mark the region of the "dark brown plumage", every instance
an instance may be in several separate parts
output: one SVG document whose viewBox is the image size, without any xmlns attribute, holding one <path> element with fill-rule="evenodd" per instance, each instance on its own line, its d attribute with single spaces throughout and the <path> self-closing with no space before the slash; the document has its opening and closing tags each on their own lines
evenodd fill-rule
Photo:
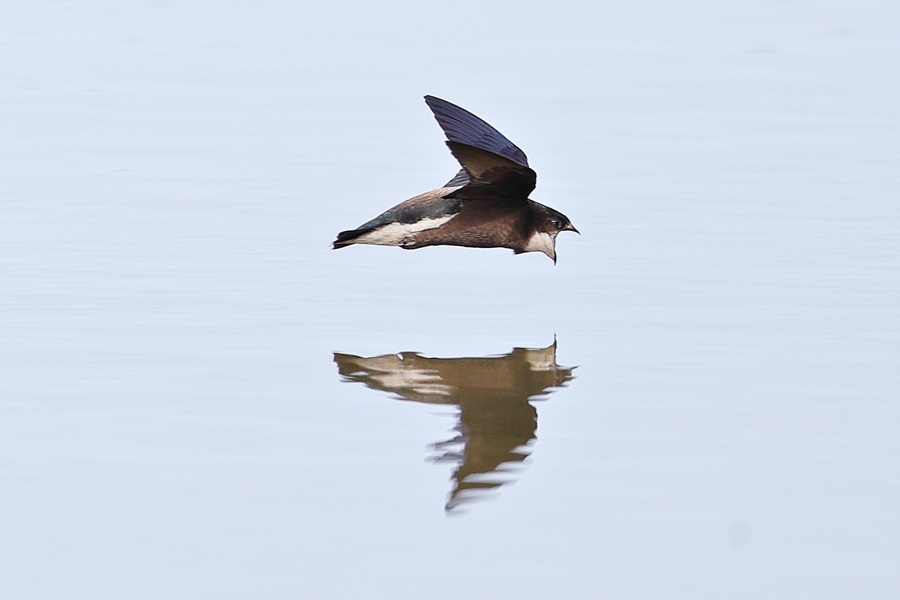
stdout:
<svg viewBox="0 0 900 600">
<path fill-rule="evenodd" d="M 492 247 L 510 248 L 516 253 L 540 251 L 556 262 L 555 239 L 560 231 L 577 231 L 564 214 L 527 198 L 536 186 L 536 173 L 529 167 L 524 153 L 485 121 L 457 106 L 432 96 L 426 96 L 426 101 L 448 138 L 447 145 L 462 167 L 461 171 L 443 187 L 420 195 L 401 203 L 354 230 L 341 232 L 334 243 L 335 249 L 355 244 L 391 245 L 412 249 L 435 245 L 450 245 L 487 248 Z"/>
</svg>

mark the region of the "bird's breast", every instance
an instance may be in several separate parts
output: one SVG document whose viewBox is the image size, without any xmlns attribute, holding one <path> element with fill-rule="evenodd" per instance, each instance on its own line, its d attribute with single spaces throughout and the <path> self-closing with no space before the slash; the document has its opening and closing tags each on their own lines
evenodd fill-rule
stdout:
<svg viewBox="0 0 900 600">
<path fill-rule="evenodd" d="M 437 227 L 422 231 L 413 235 L 404 247 L 421 247 L 431 245 L 452 245 L 474 247 L 495 247 L 518 248 L 526 240 L 523 234 L 524 214 L 524 207 L 515 203 L 482 201 L 466 202 L 454 219 L 446 222 Z"/>
</svg>

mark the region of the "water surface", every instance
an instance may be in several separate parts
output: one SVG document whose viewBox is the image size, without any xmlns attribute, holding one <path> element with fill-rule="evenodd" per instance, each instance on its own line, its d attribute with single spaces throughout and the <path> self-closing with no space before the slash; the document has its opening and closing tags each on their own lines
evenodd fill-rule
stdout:
<svg viewBox="0 0 900 600">
<path fill-rule="evenodd" d="M 718 5 L 523 4 L 515 11 L 481 4 L 300 7 L 36 2 L 0 8 L 0 182 L 0 510 L 2 597 L 460 597 L 887 597 L 900 590 L 898 506 L 900 307 L 900 32 L 895 8 L 877 3 Z M 456 248 L 329 250 L 334 235 L 450 178 L 457 168 L 420 96 L 442 96 L 484 116 L 524 149 L 540 177 L 533 198 L 566 213 L 583 235 L 560 236 L 558 266 L 542 255 Z"/>
</svg>

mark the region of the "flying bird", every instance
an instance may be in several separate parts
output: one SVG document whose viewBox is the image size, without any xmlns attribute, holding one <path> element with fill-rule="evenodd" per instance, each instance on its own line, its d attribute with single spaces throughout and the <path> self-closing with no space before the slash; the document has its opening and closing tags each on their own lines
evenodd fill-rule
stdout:
<svg viewBox="0 0 900 600">
<path fill-rule="evenodd" d="M 453 178 L 441 187 L 406 200 L 353 230 L 340 232 L 333 246 L 334 250 L 355 244 L 398 246 L 407 250 L 437 245 L 448 245 L 483 248 L 499 247 L 512 249 L 515 253 L 542 252 L 556 263 L 556 237 L 561 230 L 579 233 L 564 214 L 527 198 L 536 186 L 536 173 L 529 166 L 524 152 L 482 119 L 460 107 L 434 96 L 425 96 L 425 100 L 446 135 L 448 147 L 462 168 Z"/>
</svg>

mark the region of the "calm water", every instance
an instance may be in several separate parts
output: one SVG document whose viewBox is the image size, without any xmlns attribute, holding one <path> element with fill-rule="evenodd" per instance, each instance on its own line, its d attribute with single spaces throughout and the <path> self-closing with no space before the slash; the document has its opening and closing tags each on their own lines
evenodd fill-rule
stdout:
<svg viewBox="0 0 900 600">
<path fill-rule="evenodd" d="M 322 11 L 284 5 L 34 3 L 0 8 L 0 595 L 5 598 L 324 598 L 594 597 L 791 598 L 894 597 L 900 590 L 900 437 L 900 168 L 900 16 L 892 3 L 772 3 L 726 9 L 710 1 L 674 11 L 668 5 L 523 4 L 512 13 L 473 2 L 433 8 L 414 2 L 374 8 L 336 4 Z M 561 234 L 557 267 L 543 255 L 453 248 L 328 250 L 335 233 L 362 223 L 402 199 L 441 184 L 457 170 L 421 97 L 425 92 L 448 98 L 482 115 L 523 148 L 540 176 L 534 198 L 565 212 L 584 235 Z"/>
</svg>

